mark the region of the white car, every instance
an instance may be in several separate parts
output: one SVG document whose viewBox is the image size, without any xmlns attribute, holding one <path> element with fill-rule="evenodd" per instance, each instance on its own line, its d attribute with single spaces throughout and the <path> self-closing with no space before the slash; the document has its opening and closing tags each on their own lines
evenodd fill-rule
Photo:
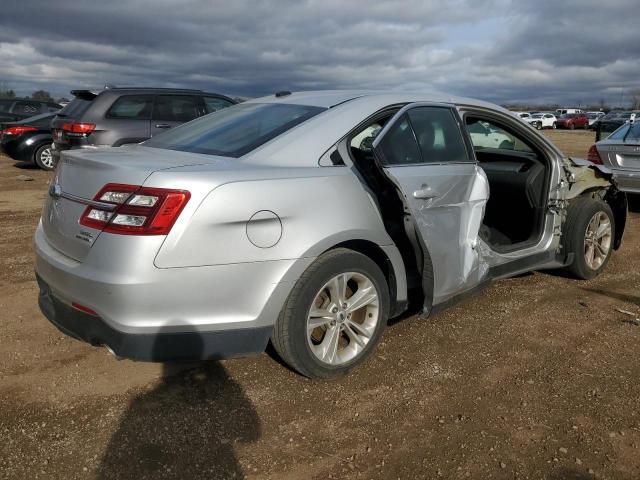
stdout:
<svg viewBox="0 0 640 480">
<path fill-rule="evenodd" d="M 537 113 L 532 115 L 528 122 L 537 129 L 540 130 L 546 128 L 551 128 L 555 129 L 557 120 L 556 116 L 550 113 Z"/>
<path fill-rule="evenodd" d="M 514 150 L 515 142 L 514 138 L 503 132 L 491 128 L 490 124 L 480 121 L 469 125 L 468 130 L 472 140 L 474 147 L 485 148 L 496 148 L 508 150 Z"/>
<path fill-rule="evenodd" d="M 519 112 L 515 111 L 513 112 L 512 112 L 515 116 L 524 120 L 528 122 L 531 117 L 531 113 L 527 112 Z"/>
<path fill-rule="evenodd" d="M 589 119 L 589 126 L 591 126 L 598 120 L 604 116 L 605 116 L 605 113 L 600 111 L 590 111 L 586 113 Z"/>
</svg>

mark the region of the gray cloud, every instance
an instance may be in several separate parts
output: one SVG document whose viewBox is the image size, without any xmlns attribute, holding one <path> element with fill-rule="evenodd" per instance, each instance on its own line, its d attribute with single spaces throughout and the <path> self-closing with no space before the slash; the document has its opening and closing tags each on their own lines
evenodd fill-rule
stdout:
<svg viewBox="0 0 640 480">
<path fill-rule="evenodd" d="M 504 0 L 406 1 L 252 1 L 216 2 L 191 0 L 151 0 L 94 2 L 21 0 L 4 6 L 0 24 L 0 81 L 24 94 L 43 87 L 60 96 L 72 88 L 97 87 L 110 83 L 121 85 L 182 86 L 243 95 L 259 95 L 281 89 L 356 88 L 434 89 L 501 102 L 516 101 L 594 102 L 601 98 L 618 102 L 621 92 L 640 86 L 640 53 L 633 0 L 594 1 L 526 2 Z"/>
</svg>

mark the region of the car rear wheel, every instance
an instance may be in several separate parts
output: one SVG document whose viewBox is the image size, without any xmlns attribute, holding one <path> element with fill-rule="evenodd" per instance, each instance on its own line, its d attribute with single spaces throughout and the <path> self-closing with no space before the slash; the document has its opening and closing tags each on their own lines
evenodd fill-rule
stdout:
<svg viewBox="0 0 640 480">
<path fill-rule="evenodd" d="M 590 279 L 598 275 L 605 267 L 608 262 L 613 249 L 613 243 L 615 236 L 615 224 L 612 211 L 608 204 L 601 200 L 588 197 L 583 197 L 572 201 L 567 211 L 567 219 L 565 223 L 563 235 L 563 245 L 567 253 L 573 253 L 574 258 L 572 263 L 568 268 L 569 273 L 580 279 Z"/>
<path fill-rule="evenodd" d="M 536 129 L 538 130 L 542 130 L 542 124 L 541 122 L 537 122 L 536 125 Z"/>
<path fill-rule="evenodd" d="M 34 155 L 34 161 L 38 167 L 44 170 L 50 171 L 55 168 L 55 163 L 53 157 L 51 148 L 51 144 L 46 144 L 39 147 L 36 151 Z"/>
<path fill-rule="evenodd" d="M 387 322 L 390 302 L 387 284 L 384 275 L 376 263 L 364 255 L 347 249 L 339 248 L 323 254 L 305 271 L 294 287 L 277 321 L 272 338 L 272 343 L 277 352 L 286 363 L 301 374 L 311 378 L 329 378 L 345 374 L 366 359 L 380 339 Z"/>
<path fill-rule="evenodd" d="M 556 122 L 553 122 L 552 127 L 552 129 L 556 129 L 557 127 L 557 126 Z"/>
</svg>

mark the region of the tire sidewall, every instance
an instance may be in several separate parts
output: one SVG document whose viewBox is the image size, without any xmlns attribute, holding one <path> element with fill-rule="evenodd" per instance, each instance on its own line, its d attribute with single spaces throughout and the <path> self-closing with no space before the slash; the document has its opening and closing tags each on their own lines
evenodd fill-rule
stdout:
<svg viewBox="0 0 640 480">
<path fill-rule="evenodd" d="M 297 358 L 312 375 L 325 378 L 343 375 L 365 360 L 380 340 L 388 319 L 390 302 L 388 288 L 384 275 L 377 264 L 364 255 L 354 252 L 334 256 L 331 260 L 317 267 L 309 279 L 300 286 L 300 291 L 293 306 L 290 329 L 292 342 L 291 349 Z M 330 279 L 339 274 L 346 272 L 354 272 L 363 274 L 372 281 L 378 293 L 379 303 L 379 321 L 374 333 L 363 351 L 356 357 L 347 363 L 337 366 L 333 366 L 322 362 L 313 354 L 307 340 L 307 327 L 306 322 L 311 304 L 320 290 Z"/>
<path fill-rule="evenodd" d="M 51 171 L 55 169 L 55 166 L 49 167 L 43 164 L 40 159 L 42 152 L 48 148 L 51 149 L 51 145 L 49 144 L 43 144 L 38 147 L 35 152 L 34 157 L 34 161 L 37 166 L 42 170 Z"/>
</svg>

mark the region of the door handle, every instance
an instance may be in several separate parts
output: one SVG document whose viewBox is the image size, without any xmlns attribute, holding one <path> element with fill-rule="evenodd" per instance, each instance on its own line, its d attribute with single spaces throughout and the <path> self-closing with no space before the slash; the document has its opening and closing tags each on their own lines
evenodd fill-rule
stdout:
<svg viewBox="0 0 640 480">
<path fill-rule="evenodd" d="M 156 124 L 155 127 L 157 128 L 166 129 L 171 128 L 171 125 L 167 124 Z"/>
<path fill-rule="evenodd" d="M 438 196 L 436 192 L 435 192 L 427 185 L 422 185 L 421 189 L 417 190 L 413 192 L 413 197 L 416 199 L 430 199 L 434 198 Z"/>
</svg>

